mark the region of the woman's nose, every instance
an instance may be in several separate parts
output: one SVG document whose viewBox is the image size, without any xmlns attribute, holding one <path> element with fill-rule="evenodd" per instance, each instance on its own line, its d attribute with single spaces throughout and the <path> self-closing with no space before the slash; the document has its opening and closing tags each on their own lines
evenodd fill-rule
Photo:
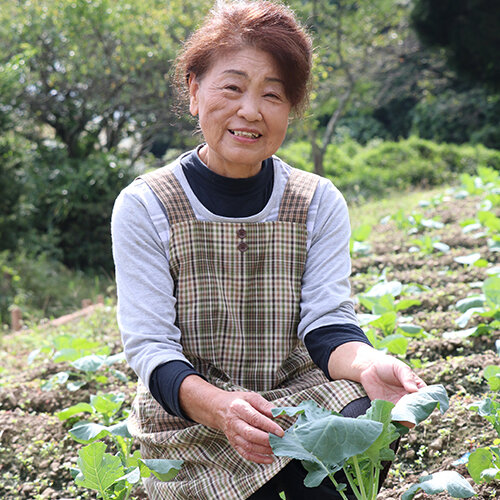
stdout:
<svg viewBox="0 0 500 500">
<path fill-rule="evenodd" d="M 237 113 L 239 117 L 243 118 L 250 122 L 254 121 L 258 121 L 262 120 L 262 115 L 260 109 L 260 99 L 249 95 L 244 95 L 241 100 L 239 108 Z"/>
</svg>

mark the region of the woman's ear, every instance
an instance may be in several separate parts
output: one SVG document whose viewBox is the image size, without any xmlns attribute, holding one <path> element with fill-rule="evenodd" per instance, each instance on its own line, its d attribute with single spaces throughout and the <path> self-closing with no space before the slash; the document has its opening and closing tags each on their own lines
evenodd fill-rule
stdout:
<svg viewBox="0 0 500 500">
<path fill-rule="evenodd" d="M 190 98 L 190 102 L 189 109 L 192 116 L 196 116 L 198 113 L 198 98 L 199 84 L 197 78 L 192 72 L 189 76 L 188 81 L 189 90 Z"/>
</svg>

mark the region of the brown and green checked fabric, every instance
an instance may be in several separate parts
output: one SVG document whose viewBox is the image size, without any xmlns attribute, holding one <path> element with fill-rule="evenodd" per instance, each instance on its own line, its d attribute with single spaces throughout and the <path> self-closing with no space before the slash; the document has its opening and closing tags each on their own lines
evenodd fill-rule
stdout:
<svg viewBox="0 0 500 500">
<path fill-rule="evenodd" d="M 252 223 L 210 222 L 198 221 L 181 186 L 170 169 L 160 169 L 143 177 L 165 206 L 170 224 L 170 271 L 176 284 L 177 318 L 184 353 L 196 369 L 213 384 L 228 391 L 242 390 L 255 391 L 279 406 L 293 406 L 308 398 L 339 412 L 348 402 L 366 395 L 359 384 L 344 380 L 329 382 L 321 371 L 312 362 L 304 346 L 296 337 L 300 315 L 301 280 L 307 256 L 306 247 L 307 236 L 306 221 L 308 209 L 317 184 L 317 176 L 294 169 L 287 184 L 276 222 Z M 140 382 L 129 425 L 132 434 L 140 441 L 143 458 L 183 459 L 184 464 L 178 476 L 171 482 L 163 483 L 154 478 L 147 479 L 145 485 L 151 499 L 229 500 L 247 498 L 286 465 L 290 459 L 278 458 L 270 465 L 260 465 L 243 459 L 229 444 L 223 433 L 170 415 L 154 400 L 144 385 Z"/>
</svg>

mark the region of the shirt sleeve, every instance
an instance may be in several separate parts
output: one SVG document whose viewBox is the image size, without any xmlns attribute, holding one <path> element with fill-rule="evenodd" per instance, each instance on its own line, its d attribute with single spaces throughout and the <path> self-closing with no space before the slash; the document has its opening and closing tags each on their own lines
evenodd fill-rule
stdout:
<svg viewBox="0 0 500 500">
<path fill-rule="evenodd" d="M 182 361 L 191 366 L 183 354 L 180 342 L 181 332 L 175 324 L 175 298 L 173 293 L 174 285 L 169 269 L 169 262 L 167 252 L 159 231 L 168 230 L 168 224 L 157 200 L 144 182 L 136 181 L 119 195 L 114 206 L 111 225 L 118 300 L 117 318 L 128 363 L 147 387 L 153 370 L 161 364 L 175 360 Z M 163 220 L 164 228 L 153 221 L 155 212 L 158 220 Z"/>
<path fill-rule="evenodd" d="M 301 302 L 301 316 L 298 331 L 299 338 L 303 341 L 307 333 L 319 328 L 330 325 L 359 325 L 354 309 L 353 301 L 350 297 L 351 290 L 349 280 L 351 265 L 349 249 L 350 231 L 350 223 L 346 203 L 340 192 L 336 189 L 330 181 L 322 178 L 314 195 L 309 209 L 307 225 L 310 233 L 310 243 L 302 281 Z"/>
<path fill-rule="evenodd" d="M 305 337 L 304 342 L 313 362 L 324 372 L 328 379 L 332 380 L 329 374 L 328 364 L 331 353 L 338 347 L 343 344 L 350 342 L 362 342 L 371 345 L 364 332 L 359 326 L 351 324 L 337 325 L 329 325 L 321 327 L 309 332 Z"/>
<path fill-rule="evenodd" d="M 201 376 L 193 367 L 182 361 L 174 360 L 158 366 L 154 369 L 150 377 L 149 388 L 152 395 L 159 404 L 170 414 L 187 420 L 191 420 L 184 415 L 180 406 L 179 395 L 179 389 L 182 382 L 189 375 L 196 375 Z"/>
</svg>

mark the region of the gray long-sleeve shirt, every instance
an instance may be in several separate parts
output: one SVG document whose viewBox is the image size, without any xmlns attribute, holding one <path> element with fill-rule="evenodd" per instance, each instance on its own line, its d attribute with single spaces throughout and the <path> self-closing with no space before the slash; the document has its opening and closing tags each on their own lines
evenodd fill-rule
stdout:
<svg viewBox="0 0 500 500">
<path fill-rule="evenodd" d="M 167 218 L 155 195 L 143 181 L 137 179 L 121 193 L 116 202 L 112 219 L 113 253 L 115 258 L 118 293 L 118 319 L 127 358 L 131 366 L 146 385 L 154 368 L 168 361 L 177 360 L 188 362 L 182 353 L 179 330 L 175 325 L 175 298 L 173 294 L 173 282 L 169 270 L 169 226 Z M 349 242 L 350 231 L 346 205 L 339 191 L 327 179 L 321 179 L 312 201 L 307 220 L 308 237 L 307 241 L 308 253 L 303 279 L 301 306 L 301 318 L 297 335 L 303 340 L 306 334 L 320 327 L 335 324 L 357 324 L 350 293 L 348 278 L 350 273 Z M 222 217 L 209 212 L 194 195 L 188 183 L 178 160 L 170 166 L 184 189 L 192 205 L 197 218 L 204 221 L 263 222 L 277 220 L 280 202 L 291 168 L 274 156 L 274 183 L 271 197 L 262 211 L 250 217 L 238 218 Z"/>
</svg>

